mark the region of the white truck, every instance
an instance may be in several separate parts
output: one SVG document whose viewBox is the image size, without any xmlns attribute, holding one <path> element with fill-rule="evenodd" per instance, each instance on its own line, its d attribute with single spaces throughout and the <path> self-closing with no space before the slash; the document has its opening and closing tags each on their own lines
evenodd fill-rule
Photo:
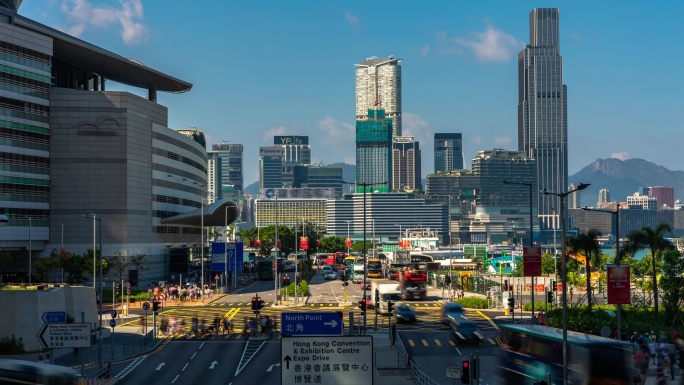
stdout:
<svg viewBox="0 0 684 385">
<path fill-rule="evenodd" d="M 364 274 L 364 265 L 362 264 L 354 264 L 352 273 L 353 275 L 352 277 L 353 283 L 359 284 L 363 282 Z"/>
<path fill-rule="evenodd" d="M 383 282 L 373 281 L 372 284 L 370 294 L 375 307 L 380 314 L 388 314 L 388 303 L 390 300 L 395 303 L 402 301 L 402 294 L 398 283 Z"/>
</svg>

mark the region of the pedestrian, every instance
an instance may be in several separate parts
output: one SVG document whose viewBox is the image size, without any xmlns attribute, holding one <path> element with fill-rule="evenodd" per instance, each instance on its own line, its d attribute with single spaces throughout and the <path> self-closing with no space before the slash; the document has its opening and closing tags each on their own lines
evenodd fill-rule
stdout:
<svg viewBox="0 0 684 385">
<path fill-rule="evenodd" d="M 638 383 L 635 375 L 635 384 L 642 384 L 645 382 L 646 376 L 648 369 L 647 357 L 644 355 L 644 351 L 641 349 L 637 349 L 634 355 L 634 361 L 636 370 L 637 368 L 637 373 L 639 381 Z"/>
<path fill-rule="evenodd" d="M 219 331 L 219 330 L 221 326 L 221 320 L 219 316 L 216 316 L 214 320 L 214 330 L 215 336 L 217 339 Z"/>
<path fill-rule="evenodd" d="M 574 301 L 573 300 L 573 291 L 574 293 L 573 287 L 570 287 L 569 294 L 570 292 L 570 302 Z"/>
<path fill-rule="evenodd" d="M 228 317 L 225 317 L 223 321 L 224 326 L 223 327 L 223 333 L 224 335 L 227 331 L 229 334 L 233 332 L 232 328 L 232 324 Z"/>
<path fill-rule="evenodd" d="M 45 364 L 51 364 L 50 355 L 50 353 L 47 353 L 44 361 Z"/>
<path fill-rule="evenodd" d="M 657 362 L 656 363 L 657 355 L 657 346 L 656 342 L 652 339 L 649 339 L 648 346 L 650 358 L 651 357 L 653 361 L 654 366 Z"/>
</svg>

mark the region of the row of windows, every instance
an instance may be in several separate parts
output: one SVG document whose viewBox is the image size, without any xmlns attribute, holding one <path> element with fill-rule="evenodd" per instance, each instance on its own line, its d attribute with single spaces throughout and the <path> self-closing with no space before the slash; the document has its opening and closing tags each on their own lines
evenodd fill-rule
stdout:
<svg viewBox="0 0 684 385">
<path fill-rule="evenodd" d="M 42 167 L 48 169 L 49 167 L 49 158 L 30 155 L 19 154 L 17 153 L 0 152 L 0 163 L 4 164 L 13 165 L 24 165 L 34 167 Z"/>
<path fill-rule="evenodd" d="M 50 197 L 50 186 L 29 185 L 8 183 L 0 183 L 0 193 L 5 194 L 24 195 Z"/>
<path fill-rule="evenodd" d="M 191 207 L 197 207 L 197 208 L 201 207 L 201 202 L 196 202 L 192 200 L 177 198 L 179 197 L 174 197 L 162 195 L 154 195 L 153 200 L 157 202 L 164 203 L 176 204 Z"/>
<path fill-rule="evenodd" d="M 18 202 L 39 203 L 49 203 L 50 198 L 47 196 L 20 195 L 18 194 L 8 194 L 0 193 L 0 201 L 6 201 Z"/>
<path fill-rule="evenodd" d="M 25 82 L 33 86 L 38 87 L 41 89 L 49 88 L 52 83 L 52 78 L 48 76 L 41 75 L 13 67 L 0 64 L 0 74 L 7 77 L 11 76 L 15 78 L 20 82 Z"/>
<path fill-rule="evenodd" d="M 182 231 L 182 234 L 195 234 L 200 235 L 200 229 L 187 227 L 167 226 L 157 226 L 155 229 L 156 233 L 163 234 L 178 234 Z"/>
<path fill-rule="evenodd" d="M 50 97 L 50 95 L 48 92 L 44 92 L 38 91 L 34 89 L 25 87 L 20 85 L 12 84 L 4 82 L 0 82 L 0 90 L 3 90 L 27 96 L 39 98 L 48 100 Z M 0 73 L 0 78 L 2 77 Z"/>
<path fill-rule="evenodd" d="M 154 148 L 153 153 L 156 155 L 160 156 L 177 161 L 178 161 L 191 166 L 201 171 L 206 174 L 207 170 L 203 165 L 191 159 L 175 153 L 158 148 Z"/>
<path fill-rule="evenodd" d="M 199 151 L 194 147 L 182 141 L 175 139 L 171 137 L 157 132 L 153 132 L 152 139 L 157 139 L 163 142 L 169 143 L 176 147 L 181 148 L 198 156 L 203 159 L 207 158 L 206 152 Z M 206 173 L 205 169 L 201 170 Z"/>
<path fill-rule="evenodd" d="M 45 151 L 49 151 L 49 136 L 30 132 L 24 132 L 8 128 L 2 127 L 2 121 L 0 121 L 0 144 L 14 147 L 31 149 Z"/>
<path fill-rule="evenodd" d="M 47 72 L 51 72 L 51 56 L 31 49 L 6 42 L 0 40 L 0 59 L 15 63 Z"/>
<path fill-rule="evenodd" d="M 34 125 L 4 120 L 0 120 L 0 127 L 3 127 L 13 129 L 40 134 L 44 134 L 47 139 L 50 133 L 50 129 L 46 127 L 42 127 Z"/>
</svg>

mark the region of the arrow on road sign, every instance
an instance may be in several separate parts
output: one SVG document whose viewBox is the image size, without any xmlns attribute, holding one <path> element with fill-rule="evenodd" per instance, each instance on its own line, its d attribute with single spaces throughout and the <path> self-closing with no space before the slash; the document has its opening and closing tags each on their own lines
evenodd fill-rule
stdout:
<svg viewBox="0 0 684 385">
<path fill-rule="evenodd" d="M 215 365 L 219 364 L 218 363 L 217 361 L 213 361 L 210 366 L 209 369 L 214 369 Z"/>
<path fill-rule="evenodd" d="M 325 327 L 326 326 L 330 326 L 334 328 L 338 323 L 334 320 L 328 322 L 324 322 Z"/>
<path fill-rule="evenodd" d="M 286 369 L 289 369 L 289 364 L 291 360 L 291 358 L 288 354 L 285 358 L 284 356 L 284 360 L 286 364 Z"/>
<path fill-rule="evenodd" d="M 156 369 L 157 371 L 161 370 L 164 365 L 165 367 L 165 363 L 163 362 L 161 363 L 160 363 Z"/>
</svg>

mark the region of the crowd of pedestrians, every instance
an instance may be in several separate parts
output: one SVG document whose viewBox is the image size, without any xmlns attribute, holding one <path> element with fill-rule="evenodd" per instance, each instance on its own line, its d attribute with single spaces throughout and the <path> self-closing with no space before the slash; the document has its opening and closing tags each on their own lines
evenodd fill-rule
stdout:
<svg viewBox="0 0 684 385">
<path fill-rule="evenodd" d="M 658 335 L 652 330 L 650 333 L 640 334 L 636 332 L 630 337 L 630 341 L 634 346 L 635 350 L 634 355 L 634 385 L 644 385 L 649 371 L 652 365 L 656 369 L 657 385 L 662 385 L 671 384 L 670 381 L 675 379 L 676 349 L 684 349 L 684 340 L 681 339 L 678 333 L 674 332 L 670 335 L 669 340 L 666 334 L 662 332 Z M 680 384 L 684 384 L 684 377 L 683 375 Z"/>
</svg>

